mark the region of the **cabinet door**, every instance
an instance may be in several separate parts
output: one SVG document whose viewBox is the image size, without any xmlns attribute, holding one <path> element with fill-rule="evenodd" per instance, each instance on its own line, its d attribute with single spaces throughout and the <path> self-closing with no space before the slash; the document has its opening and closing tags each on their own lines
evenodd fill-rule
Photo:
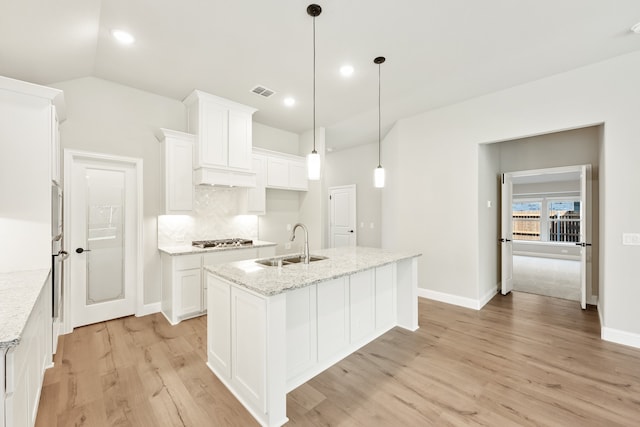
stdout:
<svg viewBox="0 0 640 427">
<path fill-rule="evenodd" d="M 273 157 L 269 157 L 267 163 L 267 187 L 271 187 L 284 188 L 288 187 L 289 183 L 289 163 L 287 159 Z"/>
<path fill-rule="evenodd" d="M 208 351 L 208 361 L 218 375 L 222 375 L 225 379 L 230 379 L 231 373 L 231 288 L 229 284 L 221 280 L 210 274 L 207 274 L 208 304 L 207 329 Z"/>
<path fill-rule="evenodd" d="M 192 177 L 193 173 L 193 142 L 172 138 L 166 138 L 165 143 L 165 214 L 190 213 L 193 209 L 193 181 Z"/>
<path fill-rule="evenodd" d="M 318 359 L 320 362 L 331 358 L 347 347 L 349 343 L 349 325 L 348 300 L 349 296 L 345 278 L 340 278 L 326 282 L 322 282 L 317 287 L 317 342 Z"/>
<path fill-rule="evenodd" d="M 228 137 L 228 110 L 220 105 L 202 98 L 199 105 L 200 111 L 199 117 L 200 127 L 194 131 L 199 133 L 198 143 L 199 147 L 199 153 L 198 166 L 206 167 L 227 166 L 228 158 L 228 151 L 227 147 Z"/>
<path fill-rule="evenodd" d="M 229 110 L 228 115 L 228 166 L 232 168 L 236 168 L 248 170 L 251 169 L 252 163 L 252 115 L 243 111 Z"/>
<path fill-rule="evenodd" d="M 350 276 L 350 299 L 350 341 L 352 344 L 357 343 L 368 337 L 374 332 L 375 324 L 374 270 L 367 270 L 362 272 L 354 274 Z"/>
<path fill-rule="evenodd" d="M 176 281 L 178 288 L 178 295 L 179 299 L 178 306 L 178 317 L 183 317 L 201 312 L 203 307 L 202 304 L 202 294 L 201 271 L 198 267 L 198 269 L 180 270 L 176 272 Z"/>
<path fill-rule="evenodd" d="M 253 155 L 252 164 L 253 162 L 253 171 L 256 172 L 256 187 L 247 189 L 247 214 L 261 215 L 266 213 L 266 178 L 267 160 L 265 156 L 259 155 Z"/>
<path fill-rule="evenodd" d="M 266 403 L 266 368 L 265 364 L 266 356 L 266 301 L 262 298 L 234 287 L 231 291 L 231 327 L 232 381 L 239 394 L 261 413 L 265 413 Z"/>
<path fill-rule="evenodd" d="M 307 170 L 306 161 L 302 160 L 289 160 L 289 185 L 292 189 L 301 190 L 308 190 L 308 185 Z"/>
<path fill-rule="evenodd" d="M 375 298 L 376 302 L 375 315 L 376 331 L 379 332 L 387 330 L 393 327 L 396 323 L 396 302 L 393 269 L 393 264 L 375 268 Z"/>
</svg>

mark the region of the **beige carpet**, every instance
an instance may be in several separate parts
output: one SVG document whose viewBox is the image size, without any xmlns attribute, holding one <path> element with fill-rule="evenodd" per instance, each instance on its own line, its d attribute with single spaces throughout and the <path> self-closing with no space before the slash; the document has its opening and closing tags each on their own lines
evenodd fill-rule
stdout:
<svg viewBox="0 0 640 427">
<path fill-rule="evenodd" d="M 513 255 L 513 278 L 514 290 L 529 293 L 554 297 L 577 301 L 580 301 L 580 261 L 522 256 L 517 256 Z"/>
</svg>

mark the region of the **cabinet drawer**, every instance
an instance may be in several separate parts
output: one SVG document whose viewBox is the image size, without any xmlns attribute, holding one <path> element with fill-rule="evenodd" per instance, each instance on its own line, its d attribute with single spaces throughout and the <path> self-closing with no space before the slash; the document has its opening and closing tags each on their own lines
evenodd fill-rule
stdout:
<svg viewBox="0 0 640 427">
<path fill-rule="evenodd" d="M 201 268 L 202 255 L 199 254 L 195 255 L 188 255 L 176 256 L 174 261 L 176 270 L 197 269 Z"/>
</svg>

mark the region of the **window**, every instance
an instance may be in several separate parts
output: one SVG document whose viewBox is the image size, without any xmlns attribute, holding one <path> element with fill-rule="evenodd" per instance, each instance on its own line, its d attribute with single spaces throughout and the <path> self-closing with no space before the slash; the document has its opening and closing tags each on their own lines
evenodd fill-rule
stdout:
<svg viewBox="0 0 640 427">
<path fill-rule="evenodd" d="M 540 231 L 541 229 L 541 216 L 542 202 L 538 201 L 514 201 L 513 206 L 513 240 L 541 241 Z"/>
<path fill-rule="evenodd" d="M 576 198 L 543 198 L 541 199 L 514 199 L 512 206 L 513 240 L 526 241 L 559 242 L 580 242 L 580 222 L 581 210 L 580 201 Z"/>
<path fill-rule="evenodd" d="M 580 242 L 580 202 L 571 200 L 569 201 L 550 201 L 548 205 L 549 223 L 549 241 L 566 242 Z"/>
</svg>

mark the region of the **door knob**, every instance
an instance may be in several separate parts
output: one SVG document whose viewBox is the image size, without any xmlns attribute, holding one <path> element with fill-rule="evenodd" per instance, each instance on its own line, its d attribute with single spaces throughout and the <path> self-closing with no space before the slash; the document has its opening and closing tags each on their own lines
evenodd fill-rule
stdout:
<svg viewBox="0 0 640 427">
<path fill-rule="evenodd" d="M 354 230 L 349 230 L 350 233 L 354 233 Z"/>
<path fill-rule="evenodd" d="M 89 249 L 78 248 L 74 251 L 79 254 L 80 254 L 86 251 L 92 251 Z"/>
</svg>

